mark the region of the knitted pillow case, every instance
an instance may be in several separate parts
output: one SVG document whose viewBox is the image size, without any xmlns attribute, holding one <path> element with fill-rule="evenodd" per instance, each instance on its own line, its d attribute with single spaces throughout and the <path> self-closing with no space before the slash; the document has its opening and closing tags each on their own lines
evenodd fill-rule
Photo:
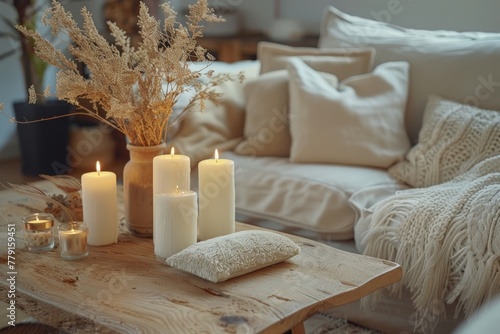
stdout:
<svg viewBox="0 0 500 334">
<path fill-rule="evenodd" d="M 417 145 L 410 149 L 405 160 L 396 164 L 389 169 L 389 173 L 401 181 L 413 187 L 427 187 L 448 181 L 469 170 L 479 162 L 489 157 L 500 154 L 500 112 L 482 109 L 448 100 L 432 94 L 428 100 L 424 114 L 423 125 L 419 135 L 419 140 Z"/>
<path fill-rule="evenodd" d="M 169 257 L 165 262 L 170 266 L 182 270 L 215 283 L 224 281 L 284 261 L 300 253 L 300 247 L 288 237 L 273 232 L 256 230 L 249 231 L 242 231 L 202 241 L 191 246 Z"/>
</svg>

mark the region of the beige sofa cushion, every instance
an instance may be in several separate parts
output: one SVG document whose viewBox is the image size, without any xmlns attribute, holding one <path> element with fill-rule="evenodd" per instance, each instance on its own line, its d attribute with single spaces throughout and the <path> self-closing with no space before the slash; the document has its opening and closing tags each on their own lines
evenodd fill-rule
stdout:
<svg viewBox="0 0 500 334">
<path fill-rule="evenodd" d="M 500 110 L 500 34 L 494 33 L 435 31 L 408 29 L 383 22 L 375 21 L 346 14 L 330 5 L 325 11 L 321 23 L 319 47 L 324 48 L 342 48 L 371 47 L 376 48 L 375 65 L 389 61 L 408 61 L 410 65 L 410 84 L 409 99 L 406 114 L 406 127 L 412 143 L 416 143 L 421 125 L 423 112 L 429 95 L 434 94 L 462 103 L 475 105 L 485 109 Z"/>
<path fill-rule="evenodd" d="M 363 73 L 372 68 L 374 55 L 373 48 L 355 48 L 351 49 L 341 48 L 324 48 L 322 49 L 310 47 L 295 47 L 269 42 L 259 42 L 257 50 L 257 59 L 261 62 L 260 74 L 285 68 L 288 57 L 299 57 L 309 65 L 319 71 L 325 72 L 329 72 L 333 61 L 333 65 L 336 69 L 338 77 L 343 79 L 355 73 Z"/>
<path fill-rule="evenodd" d="M 246 104 L 246 109 L 244 129 L 244 135 L 245 139 L 235 148 L 235 152 L 243 155 L 266 156 L 289 156 L 291 141 L 289 129 L 288 110 L 288 74 L 286 70 L 280 70 L 263 74 L 258 78 L 249 83 L 245 88 Z"/>
<path fill-rule="evenodd" d="M 408 62 L 390 62 L 379 65 L 373 72 L 350 77 L 339 83 L 326 79 L 299 59 L 290 59 L 288 67 L 290 79 L 289 83 L 290 103 L 290 127 L 292 142 L 290 157 L 291 162 L 331 163 L 357 165 L 386 168 L 403 159 L 410 146 L 404 126 L 404 113 L 406 104 L 408 87 Z"/>
</svg>

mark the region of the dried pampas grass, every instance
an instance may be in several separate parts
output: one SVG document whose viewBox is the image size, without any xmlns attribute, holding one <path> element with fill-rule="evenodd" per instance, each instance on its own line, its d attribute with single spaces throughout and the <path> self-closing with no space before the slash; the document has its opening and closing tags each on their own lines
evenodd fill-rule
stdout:
<svg viewBox="0 0 500 334">
<path fill-rule="evenodd" d="M 56 95 L 58 99 L 67 101 L 83 110 L 75 113 L 88 115 L 124 133 L 133 145 L 144 146 L 157 145 L 164 141 L 168 128 L 173 122 L 169 120 L 174 106 L 182 93 L 192 89 L 196 93 L 179 117 L 182 118 L 195 109 L 203 110 L 206 99 L 217 103 L 220 96 L 215 90 L 216 86 L 227 80 L 235 79 L 226 74 L 217 76 L 207 69 L 213 58 L 204 48 L 197 44 L 197 39 L 203 36 L 203 22 L 222 22 L 224 19 L 214 14 L 214 10 L 208 6 L 207 0 L 199 0 L 190 6 L 185 25 L 178 22 L 176 13 L 168 2 L 160 5 L 165 18 L 162 23 L 149 14 L 147 6 L 141 2 L 138 18 L 138 26 L 141 39 L 136 49 L 131 44 L 129 36 L 114 23 L 107 22 L 115 43 L 110 42 L 100 34 L 94 23 L 91 13 L 84 7 L 81 11 L 83 27 L 79 27 L 67 10 L 58 1 L 53 0 L 52 5 L 45 13 L 42 20 L 60 40 L 70 40 L 68 50 L 71 56 L 67 56 L 57 46 L 64 43 L 50 42 L 38 33 L 23 26 L 15 26 L 19 31 L 34 40 L 36 54 L 44 61 L 58 68 L 56 88 Z M 192 62 L 207 62 L 207 66 L 200 70 L 194 70 L 188 65 Z M 78 68 L 81 63 L 90 70 L 90 77 L 84 76 Z M 36 93 L 33 88 L 28 91 L 31 103 L 36 102 Z M 81 100 L 90 101 L 90 108 L 80 104 Z M 104 116 L 99 112 L 100 108 L 104 111 Z M 209 80 L 199 80 L 203 76 Z M 46 88 L 44 95 L 48 93 Z"/>
</svg>

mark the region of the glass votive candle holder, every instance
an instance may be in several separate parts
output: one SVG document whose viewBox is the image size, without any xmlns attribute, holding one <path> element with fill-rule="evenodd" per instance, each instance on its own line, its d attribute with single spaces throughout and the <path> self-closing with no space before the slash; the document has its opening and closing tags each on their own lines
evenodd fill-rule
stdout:
<svg viewBox="0 0 500 334">
<path fill-rule="evenodd" d="M 54 247 L 54 218 L 52 214 L 44 213 L 33 213 L 22 218 L 25 235 L 25 245 L 28 250 L 34 252 L 42 252 L 52 250 Z"/>
<path fill-rule="evenodd" d="M 87 235 L 88 237 L 88 227 L 85 223 L 81 222 L 69 222 L 65 223 L 61 223 L 58 228 L 59 246 L 60 251 L 60 255 L 63 259 L 68 260 L 74 260 L 83 258 L 88 256 Z"/>
</svg>

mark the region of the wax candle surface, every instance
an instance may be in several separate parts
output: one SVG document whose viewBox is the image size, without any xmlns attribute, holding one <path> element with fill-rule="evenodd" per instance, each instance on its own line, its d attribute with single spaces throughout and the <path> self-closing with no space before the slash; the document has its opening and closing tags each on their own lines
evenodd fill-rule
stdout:
<svg viewBox="0 0 500 334">
<path fill-rule="evenodd" d="M 154 227 L 153 231 L 154 252 L 158 259 L 162 262 L 172 255 L 197 242 L 197 223 L 198 213 L 197 196 L 195 192 L 188 190 L 183 191 L 179 190 L 172 193 L 159 193 L 154 195 Z"/>
<path fill-rule="evenodd" d="M 83 219 L 88 228 L 88 244 L 94 246 L 100 246 L 112 244 L 117 242 L 118 232 L 116 174 L 106 171 L 84 173 L 81 178 L 82 184 L 82 193 Z"/>
<path fill-rule="evenodd" d="M 154 157 L 153 162 L 153 194 L 174 192 L 176 188 L 188 190 L 190 189 L 190 158 L 185 155 L 175 154 L 173 147 L 171 153 Z"/>
<path fill-rule="evenodd" d="M 199 232 L 198 239 L 203 240 L 232 233 L 235 231 L 235 200 L 234 177 L 234 161 L 226 159 L 218 159 L 218 154 L 216 151 L 215 159 L 209 159 L 201 161 L 198 165 L 199 181 Z"/>
</svg>

